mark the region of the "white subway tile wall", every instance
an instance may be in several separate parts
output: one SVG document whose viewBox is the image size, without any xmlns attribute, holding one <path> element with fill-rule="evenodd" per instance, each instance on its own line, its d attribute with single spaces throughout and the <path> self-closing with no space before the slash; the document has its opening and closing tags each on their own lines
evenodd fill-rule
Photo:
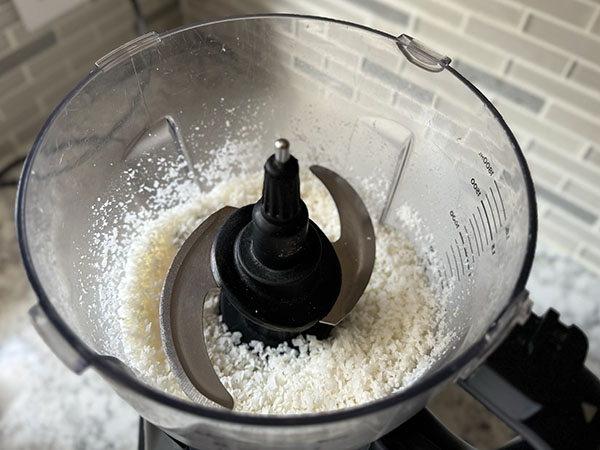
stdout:
<svg viewBox="0 0 600 450">
<path fill-rule="evenodd" d="M 95 61 L 116 47 L 136 37 L 135 17 L 130 0 L 90 0 L 49 24 L 31 32 L 25 29 L 11 0 L 0 0 L 0 166 L 27 152 L 46 119 L 59 102 L 93 67 Z M 162 31 L 182 25 L 181 12 L 177 0 L 137 0 L 150 30 Z"/>
<path fill-rule="evenodd" d="M 486 93 L 513 129 L 528 159 L 537 189 L 540 218 L 540 239 L 555 246 L 600 274 L 600 1 L 595 0 L 313 0 L 298 2 L 287 0 L 224 0 L 217 2 L 201 0 L 181 0 L 186 23 L 243 14 L 268 13 L 288 13 L 315 14 L 355 22 L 397 35 L 407 33 L 426 43 L 430 47 L 453 58 L 453 65 Z M 324 63 L 326 68 L 334 67 L 339 76 L 339 89 L 346 89 L 344 63 L 360 68 L 374 78 L 356 96 L 374 95 L 387 104 L 393 104 L 403 90 L 419 88 L 406 85 L 406 80 L 397 80 L 378 63 L 377 54 L 358 62 L 351 56 L 351 42 L 345 49 L 345 59 Z M 297 68 L 314 76 L 324 76 L 316 67 L 296 62 Z M 446 105 L 436 100 L 435 107 L 442 111 Z M 431 101 L 424 91 L 422 101 Z"/>
<path fill-rule="evenodd" d="M 569 60 L 568 56 L 545 44 L 543 40 L 538 40 L 531 38 L 518 29 L 513 27 L 504 27 L 488 19 L 480 19 L 476 16 L 468 18 L 463 32 L 466 36 L 483 44 L 488 47 L 503 51 L 506 61 L 515 59 L 528 61 L 540 67 L 556 73 L 562 73 L 568 65 Z M 454 54 L 461 55 L 462 51 L 454 49 Z"/>
<path fill-rule="evenodd" d="M 528 159 L 538 191 L 541 239 L 555 245 L 600 274 L 600 0 L 310 0 L 302 2 L 287 0 L 138 0 L 150 30 L 163 31 L 185 23 L 243 14 L 285 12 L 319 15 L 355 22 L 395 34 L 409 33 L 439 52 L 452 56 L 453 64 L 489 96 L 513 129 Z M 0 0 L 0 164 L 27 151 L 44 121 L 59 101 L 91 68 L 95 60 L 135 36 L 135 17 L 130 2 L 125 0 L 91 0 L 53 23 L 33 32 L 26 31 L 10 0 Z M 344 67 L 359 67 L 374 77 L 357 95 L 358 101 L 368 101 L 366 96 L 373 95 L 392 107 L 402 93 L 420 87 L 392 77 L 380 63 L 390 57 L 382 50 L 363 60 L 353 53 L 351 43 L 340 49 L 339 58 L 324 61 L 310 48 L 310 39 L 323 39 L 318 33 L 313 36 L 297 36 L 308 43 L 301 58 L 290 59 L 290 63 L 309 77 L 336 77 L 335 87 L 342 95 L 353 96 Z M 437 100 L 434 107 L 442 111 L 446 105 Z M 430 102 L 428 92 L 423 91 L 421 101 Z"/>
</svg>

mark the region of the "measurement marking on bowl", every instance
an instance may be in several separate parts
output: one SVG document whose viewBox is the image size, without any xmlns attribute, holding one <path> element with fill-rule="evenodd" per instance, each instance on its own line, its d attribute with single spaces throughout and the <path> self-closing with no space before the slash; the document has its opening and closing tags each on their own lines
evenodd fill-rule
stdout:
<svg viewBox="0 0 600 450">
<path fill-rule="evenodd" d="M 485 197 L 486 201 L 487 201 L 494 226 L 495 233 L 499 232 L 498 231 L 495 215 L 489 199 L 489 197 L 486 192 Z"/>
<path fill-rule="evenodd" d="M 493 189 L 490 185 L 490 191 L 492 195 L 492 198 L 496 208 L 499 224 L 501 226 L 502 226 L 502 222 L 500 214 L 500 212 L 495 196 Z"/>
<path fill-rule="evenodd" d="M 489 245 L 489 242 L 487 232 L 481 211 L 478 205 L 477 208 L 480 218 L 482 225 L 483 230 L 484 228 L 484 233 L 486 240 L 486 245 Z M 483 244 L 482 246 L 482 251 L 483 249 Z M 483 203 L 482 201 L 482 205 L 483 207 Z"/>
<path fill-rule="evenodd" d="M 458 265 L 458 262 L 456 257 L 456 253 L 453 246 L 451 244 L 450 248 L 454 259 L 457 275 L 458 281 L 460 281 L 460 273 Z M 464 269 L 463 267 L 463 271 L 464 273 Z M 459 255 L 460 257 L 460 252 Z"/>
<path fill-rule="evenodd" d="M 498 183 L 493 179 L 495 187 L 489 185 L 489 192 L 483 190 L 478 194 L 483 196 L 475 206 L 477 213 L 472 209 L 471 215 L 463 218 L 452 209 L 449 213 L 457 233 L 453 242 L 449 246 L 449 251 L 445 251 L 447 266 L 451 277 L 456 277 L 457 281 L 461 282 L 461 274 L 464 278 L 473 277 L 477 264 L 477 258 L 481 258 L 487 251 L 493 257 L 497 252 L 497 241 L 494 237 L 504 228 L 507 240 L 509 235 L 508 222 L 506 211 Z M 449 275 L 444 262 L 444 276 Z M 466 226 L 466 218 L 469 222 L 469 226 Z M 475 242 L 473 246 L 473 238 Z"/>
<path fill-rule="evenodd" d="M 455 238 L 454 242 L 455 240 L 456 250 L 457 248 L 458 259 L 461 263 L 461 267 L 463 275 L 464 276 L 466 276 L 465 268 L 463 259 L 461 249 L 458 243 Z"/>
<path fill-rule="evenodd" d="M 471 276 L 471 269 L 469 261 L 468 252 L 467 253 L 466 243 L 461 231 L 459 231 L 459 235 L 461 240 L 462 246 L 463 252 L 464 250 L 465 259 L 464 261 L 466 265 L 467 269 L 467 276 Z M 460 249 L 459 247 L 459 255 L 461 254 Z M 456 242 L 457 246 L 458 248 L 458 242 L 457 244 Z M 466 232 L 466 227 L 465 230 Z"/>
<path fill-rule="evenodd" d="M 467 275 L 468 277 L 472 276 L 471 266 L 470 266 L 468 254 L 466 247 L 463 247 L 464 252 L 465 256 L 465 261 L 467 268 Z"/>
<path fill-rule="evenodd" d="M 485 215 L 489 230 L 490 241 L 494 242 L 493 241 L 493 235 L 491 227 L 491 223 L 490 223 L 488 214 L 484 203 L 482 199 L 481 202 L 481 204 L 484 211 Z"/>
<path fill-rule="evenodd" d="M 473 257 L 473 263 L 474 261 L 474 252 L 471 241 L 469 233 L 466 227 L 467 226 L 464 226 L 465 232 L 469 245 L 471 253 Z M 470 222 L 470 219 L 469 220 Z"/>
<path fill-rule="evenodd" d="M 503 201 L 498 184 L 495 179 L 494 182 L 494 183 L 496 187 L 501 204 L 505 221 L 507 220 L 507 218 L 505 208 Z"/>
<path fill-rule="evenodd" d="M 453 277 L 453 272 L 451 264 L 449 257 L 448 252 L 445 252 L 446 258 L 447 258 L 448 266 L 450 270 L 450 276 Z"/>
<path fill-rule="evenodd" d="M 479 240 L 481 244 L 481 251 L 483 251 L 483 241 L 479 226 L 475 215 L 476 214 L 472 213 L 475 224 L 477 229 L 477 233 L 479 237 Z M 478 256 L 480 256 L 480 248 L 478 243 L 477 245 L 478 252 Z M 473 223 L 471 223 L 472 228 L 473 227 Z M 474 240 L 476 240 L 476 244 L 477 243 L 477 239 Z M 475 235 L 475 230 L 474 233 Z"/>
<path fill-rule="evenodd" d="M 457 247 L 458 255 L 459 259 L 461 263 L 461 267 L 463 272 L 463 275 L 468 276 L 469 265 L 467 260 L 465 260 L 462 256 L 462 254 L 461 249 L 456 241 L 455 242 Z M 465 263 L 466 265 L 466 271 L 465 268 Z"/>
<path fill-rule="evenodd" d="M 469 220 L 469 222 L 473 232 L 475 243 L 476 243 L 477 255 L 479 258 L 480 254 L 479 243 L 477 239 L 477 235 L 475 231 L 475 228 L 473 224 L 473 222 L 470 217 Z M 474 214 L 473 213 L 473 218 L 475 218 Z"/>
</svg>

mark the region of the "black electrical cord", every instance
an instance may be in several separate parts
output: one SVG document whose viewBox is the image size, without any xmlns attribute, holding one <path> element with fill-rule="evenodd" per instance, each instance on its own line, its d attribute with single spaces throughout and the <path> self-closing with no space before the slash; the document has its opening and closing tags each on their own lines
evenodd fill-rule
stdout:
<svg viewBox="0 0 600 450">
<path fill-rule="evenodd" d="M 0 187 L 6 187 L 17 186 L 18 182 L 18 178 L 8 178 L 7 175 L 12 171 L 18 167 L 22 166 L 25 160 L 25 157 L 20 157 L 13 161 L 4 167 L 0 169 Z"/>
</svg>

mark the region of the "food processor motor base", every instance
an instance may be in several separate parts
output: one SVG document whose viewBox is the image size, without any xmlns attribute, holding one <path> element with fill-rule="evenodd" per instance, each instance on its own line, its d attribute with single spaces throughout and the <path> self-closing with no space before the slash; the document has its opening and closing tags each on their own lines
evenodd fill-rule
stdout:
<svg viewBox="0 0 600 450">
<path fill-rule="evenodd" d="M 196 449 L 179 442 L 157 427 L 140 417 L 139 428 L 138 450 L 202 450 L 200 449 Z M 390 448 L 382 442 L 378 440 L 378 441 L 356 450 L 387 450 Z"/>
</svg>

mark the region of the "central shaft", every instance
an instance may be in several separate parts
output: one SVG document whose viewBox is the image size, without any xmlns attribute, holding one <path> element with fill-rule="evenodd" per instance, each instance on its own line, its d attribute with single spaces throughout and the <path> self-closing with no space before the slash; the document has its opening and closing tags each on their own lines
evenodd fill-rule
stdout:
<svg viewBox="0 0 600 450">
<path fill-rule="evenodd" d="M 213 249 L 213 260 L 221 290 L 220 305 L 224 321 L 232 331 L 241 331 L 243 341 L 260 340 L 272 346 L 291 339 L 304 332 L 323 336 L 327 335 L 328 329 L 317 324 L 330 310 L 337 298 L 341 284 L 341 268 L 333 246 L 315 223 L 310 221 L 307 208 L 300 196 L 299 161 L 289 154 L 289 143 L 283 139 L 276 141 L 275 152 L 265 163 L 262 197 L 256 204 L 244 206 L 236 211 L 223 226 L 216 237 Z"/>
<path fill-rule="evenodd" d="M 245 231 L 250 233 L 247 237 L 252 243 L 253 254 L 259 262 L 270 269 L 279 270 L 288 269 L 298 264 L 303 257 L 302 250 L 308 250 L 319 251 L 315 249 L 305 249 L 309 226 L 309 217 L 307 208 L 300 196 L 299 166 L 297 159 L 289 154 L 289 143 L 283 139 L 276 141 L 276 153 L 268 159 L 264 167 L 264 177 L 262 199 L 253 206 L 252 222 L 247 226 Z"/>
</svg>

